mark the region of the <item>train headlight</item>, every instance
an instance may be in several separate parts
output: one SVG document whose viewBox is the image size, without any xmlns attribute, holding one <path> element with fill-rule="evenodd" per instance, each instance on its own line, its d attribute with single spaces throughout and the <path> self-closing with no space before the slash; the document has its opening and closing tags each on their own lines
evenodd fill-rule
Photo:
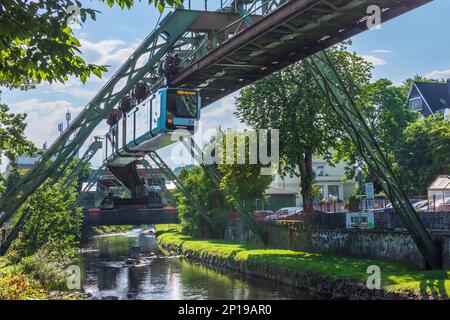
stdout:
<svg viewBox="0 0 450 320">
<path fill-rule="evenodd" d="M 169 113 L 167 115 L 167 121 L 166 121 L 168 126 L 172 125 L 173 123 L 173 115 Z"/>
</svg>

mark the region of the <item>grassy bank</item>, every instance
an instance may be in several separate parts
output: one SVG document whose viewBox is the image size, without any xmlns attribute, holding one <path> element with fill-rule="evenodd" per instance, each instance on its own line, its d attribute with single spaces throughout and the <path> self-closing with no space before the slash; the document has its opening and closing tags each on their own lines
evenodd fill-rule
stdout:
<svg viewBox="0 0 450 320">
<path fill-rule="evenodd" d="M 380 266 L 383 294 L 426 299 L 448 299 L 450 292 L 450 271 L 422 271 L 411 265 L 385 260 L 361 259 L 330 255 L 260 247 L 254 245 L 234 243 L 222 240 L 197 240 L 181 234 L 174 228 L 169 229 L 166 225 L 156 228 L 160 232 L 158 243 L 164 250 L 186 255 L 191 259 L 224 268 L 237 269 L 243 273 L 293 284 L 298 282 L 300 286 L 307 284 L 314 287 L 319 286 L 324 289 L 332 289 L 333 286 L 340 285 L 342 290 L 350 289 L 349 285 L 354 285 L 363 291 L 368 277 L 367 270 L 368 266 L 375 265 Z"/>
</svg>

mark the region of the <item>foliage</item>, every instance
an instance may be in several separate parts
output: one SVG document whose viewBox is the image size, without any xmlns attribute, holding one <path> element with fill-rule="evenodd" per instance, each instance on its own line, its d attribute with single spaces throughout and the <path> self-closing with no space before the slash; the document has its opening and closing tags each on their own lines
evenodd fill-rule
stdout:
<svg viewBox="0 0 450 320">
<path fill-rule="evenodd" d="M 121 226 L 105 226 L 93 227 L 92 229 L 92 233 L 95 235 L 111 234 L 116 233 L 121 233 L 128 232 L 134 229 L 136 227 L 134 226 L 128 225 L 125 225 Z"/>
<path fill-rule="evenodd" d="M 20 261 L 20 266 L 24 274 L 39 281 L 47 291 L 50 290 L 66 290 L 67 274 L 66 268 L 74 262 L 78 253 L 78 249 L 66 241 L 51 239 L 41 247 L 33 254 L 24 258 Z"/>
<path fill-rule="evenodd" d="M 434 116 L 419 119 L 409 124 L 404 132 L 404 143 L 397 154 L 397 158 L 398 174 L 411 193 L 419 195 L 426 194 L 428 187 L 438 175 L 450 173 L 450 122 L 446 121 L 443 116 L 438 113 Z"/>
<path fill-rule="evenodd" d="M 64 188 L 58 183 L 53 185 L 52 181 L 48 181 L 40 186 L 36 192 L 32 194 L 19 211 L 19 215 L 24 213 L 28 213 L 28 217 L 17 240 L 12 245 L 9 254 L 18 257 L 24 257 L 36 253 L 39 249 L 50 241 L 54 241 L 58 240 L 60 246 L 54 246 L 62 253 L 65 249 L 70 250 L 77 245 L 77 241 L 81 236 L 81 230 L 83 215 L 81 208 L 71 209 L 76 200 L 77 194 L 74 187 Z"/>
<path fill-rule="evenodd" d="M 218 186 L 208 177 L 203 168 L 199 167 L 185 168 L 180 172 L 178 177 L 192 197 L 191 199 L 186 197 L 180 190 L 176 191 L 175 195 L 177 202 L 177 208 L 181 221 L 182 231 L 187 234 L 203 237 L 210 235 L 210 236 L 223 237 L 224 225 L 227 217 L 227 213 L 233 209 L 232 202 L 237 201 L 241 202 L 245 201 L 248 210 L 254 210 L 253 206 L 248 205 L 255 203 L 256 198 L 261 198 L 271 181 L 271 176 L 264 176 L 260 175 L 262 166 L 258 164 L 228 164 L 224 161 L 218 161 L 223 163 L 216 166 L 221 176 L 221 180 Z M 217 151 L 216 142 L 221 146 L 227 146 L 227 139 L 232 139 L 236 142 L 241 133 L 234 132 L 223 135 L 219 135 L 215 138 L 222 137 L 224 140 L 218 141 L 213 139 L 209 145 L 205 146 L 205 150 L 210 150 L 212 149 L 220 153 L 218 159 L 225 159 L 226 147 Z M 204 214 L 208 215 L 209 222 L 206 222 L 199 209 L 191 200 L 196 199 Z M 248 146 L 249 141 L 245 140 L 247 145 L 245 153 L 247 160 L 249 151 Z M 235 158 L 238 151 L 237 144 L 233 143 Z"/>
<path fill-rule="evenodd" d="M 44 0 L 26 1 L 12 0 L 0 2 L 0 85 L 12 88 L 20 88 L 27 89 L 38 83 L 45 81 L 51 83 L 56 81 L 63 83 L 71 76 L 78 77 L 83 83 L 92 73 L 101 78 L 102 72 L 107 71 L 106 67 L 93 64 L 87 64 L 81 56 L 80 41 L 76 38 L 67 23 L 73 13 L 68 10 L 70 6 L 75 5 L 80 8 L 81 22 L 85 22 L 88 17 L 95 21 L 98 11 L 83 7 L 82 2 L 77 0 Z M 123 8 L 129 8 L 136 2 L 132 0 L 98 0 L 106 3 L 110 6 L 116 4 Z M 165 4 L 172 5 L 179 2 L 178 0 L 148 0 L 162 12 Z"/>
<path fill-rule="evenodd" d="M 228 132 L 224 137 L 224 147 L 222 150 L 222 159 L 226 159 L 227 147 L 231 142 L 227 141 L 232 139 L 232 143 L 234 149 L 232 162 L 228 163 L 225 161 L 217 167 L 222 176 L 220 184 L 220 189 L 226 194 L 226 198 L 229 203 L 236 201 L 241 202 L 245 201 L 246 205 L 255 204 L 257 198 L 261 198 L 272 181 L 272 176 L 266 175 L 261 175 L 262 164 L 250 164 L 249 153 L 251 140 L 247 132 Z M 238 158 L 241 150 L 247 161 L 246 164 L 238 164 Z M 259 143 L 259 135 L 253 141 L 253 143 Z M 255 209 L 254 207 L 250 207 L 249 210 Z"/>
<path fill-rule="evenodd" d="M 280 144 L 281 175 L 300 176 L 301 180 L 301 190 L 305 210 L 312 210 L 312 186 L 315 174 L 312 167 L 312 155 L 322 156 L 331 163 L 332 149 L 337 148 L 341 141 L 338 137 L 343 137 L 343 128 L 329 106 L 329 102 L 324 95 L 314 77 L 306 68 L 302 61 L 269 76 L 242 90 L 237 100 L 237 110 L 235 114 L 245 124 L 256 129 L 266 129 L 275 128 L 280 130 Z M 350 92 L 359 101 L 364 88 L 369 82 L 372 66 L 362 58 L 357 55 L 346 50 L 346 42 L 327 51 L 329 55 Z"/>
<path fill-rule="evenodd" d="M 34 155 L 37 150 L 33 144 L 27 139 L 24 132 L 26 127 L 25 121 L 26 117 L 26 114 L 16 114 L 10 113 L 8 106 L 4 104 L 0 104 L 0 154 L 3 154 L 11 163 L 14 167 L 16 158 L 20 155 Z"/>
<path fill-rule="evenodd" d="M 418 114 L 412 111 L 406 107 L 406 86 L 394 86 L 390 80 L 386 79 L 381 79 L 377 81 L 366 85 L 363 91 L 364 95 L 360 100 L 359 109 L 365 119 L 372 134 L 386 156 L 391 163 L 395 163 L 395 155 L 402 146 L 404 142 L 403 132 L 409 123 L 413 121 L 417 118 Z M 359 167 L 365 169 L 363 173 L 363 181 L 370 181 L 375 183 L 376 192 L 381 190 L 381 185 L 371 171 L 367 166 L 355 145 L 346 138 L 338 148 L 335 156 L 337 160 L 345 160 L 349 165 L 347 168 L 347 176 L 355 177 L 355 164 Z"/>
<path fill-rule="evenodd" d="M 174 194 L 176 199 L 178 212 L 181 222 L 182 233 L 203 237 L 201 236 L 210 235 L 214 228 L 220 228 L 223 224 L 227 210 L 227 205 L 226 201 L 218 189 L 205 173 L 201 167 L 184 168 L 180 173 L 178 177 L 191 196 L 188 198 L 178 189 Z M 208 215 L 214 224 L 211 228 L 206 222 L 199 211 L 198 206 L 191 200 L 193 199 L 198 202 L 199 206 L 204 209 L 204 213 Z M 220 210 L 210 211 L 215 208 Z"/>
<path fill-rule="evenodd" d="M 240 265 L 241 271 L 246 271 L 254 274 L 261 270 L 270 275 L 288 275 L 293 279 L 308 275 L 320 277 L 333 281 L 337 279 L 350 281 L 360 284 L 367 282 L 367 268 L 371 265 L 377 265 L 382 269 L 381 278 L 382 289 L 391 292 L 413 292 L 423 298 L 450 298 L 450 271 L 427 271 L 419 270 L 415 267 L 407 264 L 388 260 L 355 258 L 318 253 L 303 252 L 281 249 L 262 247 L 246 243 L 235 243 L 224 240 L 200 240 L 174 232 L 166 232 L 158 237 L 158 244 L 163 248 L 170 248 L 174 251 L 181 253 L 189 252 L 191 256 L 203 258 L 212 258 L 216 261 L 220 259 L 228 260 L 232 265 Z"/>
<path fill-rule="evenodd" d="M 0 274 L 0 300 L 43 300 L 47 298 L 47 296 L 44 291 L 41 285 L 36 281 L 31 279 L 23 274 L 18 274 L 9 273 L 5 274 Z"/>
</svg>

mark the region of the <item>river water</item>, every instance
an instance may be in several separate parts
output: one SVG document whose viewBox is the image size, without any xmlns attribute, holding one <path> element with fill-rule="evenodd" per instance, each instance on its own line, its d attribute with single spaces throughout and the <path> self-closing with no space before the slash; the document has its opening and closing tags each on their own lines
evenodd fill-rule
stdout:
<svg viewBox="0 0 450 320">
<path fill-rule="evenodd" d="M 219 272 L 211 268 L 196 264 L 192 264 L 179 257 L 166 257 L 159 252 L 154 235 L 148 233 L 141 229 L 137 229 L 130 232 L 121 234 L 99 236 L 92 239 L 84 249 L 81 258 L 83 274 L 83 289 L 85 293 L 90 293 L 96 299 L 140 299 L 151 300 L 224 299 L 229 300 L 233 299 L 240 300 L 255 299 L 259 300 L 274 299 L 312 299 L 308 294 L 283 285 L 278 285 L 268 281 L 243 278 L 240 274 Z M 138 265 L 127 264 L 127 260 L 130 256 L 130 249 L 138 245 L 141 249 L 141 257 Z"/>
</svg>

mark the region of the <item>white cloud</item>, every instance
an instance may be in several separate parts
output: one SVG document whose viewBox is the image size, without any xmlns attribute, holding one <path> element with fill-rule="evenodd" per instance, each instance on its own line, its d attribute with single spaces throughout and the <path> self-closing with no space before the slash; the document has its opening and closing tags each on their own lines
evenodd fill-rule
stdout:
<svg viewBox="0 0 450 320">
<path fill-rule="evenodd" d="M 99 90 L 92 90 L 81 87 L 64 87 L 57 90 L 60 93 L 68 94 L 75 97 L 88 101 L 92 99 L 98 91 Z"/>
<path fill-rule="evenodd" d="M 367 61 L 371 63 L 375 66 L 379 66 L 387 64 L 388 63 L 384 60 L 378 57 L 376 57 L 372 55 L 362 55 L 361 57 L 365 59 Z"/>
<path fill-rule="evenodd" d="M 376 49 L 371 51 L 374 53 L 392 53 L 392 52 L 391 50 L 383 49 Z"/>
<path fill-rule="evenodd" d="M 446 70 L 435 70 L 425 75 L 425 78 L 438 80 L 450 78 L 450 69 Z"/>
<path fill-rule="evenodd" d="M 30 99 L 24 100 L 10 105 L 12 111 L 16 113 L 25 113 L 28 115 L 26 120 L 27 126 L 25 133 L 29 139 L 38 146 L 40 146 L 45 142 L 51 144 L 58 135 L 57 126 L 58 123 L 65 122 L 65 113 L 70 109 L 73 119 L 78 112 L 82 109 L 79 107 L 74 107 L 70 102 L 65 100 L 45 101 L 35 98 Z"/>
<path fill-rule="evenodd" d="M 80 39 L 81 49 L 84 53 L 88 55 L 93 56 L 94 61 L 93 63 L 101 65 L 116 64 L 121 64 L 126 61 L 136 49 L 140 42 L 141 41 L 135 41 L 135 43 L 127 46 L 127 44 L 124 40 L 114 39 L 105 40 L 97 42 L 92 42 L 86 39 Z"/>
</svg>

